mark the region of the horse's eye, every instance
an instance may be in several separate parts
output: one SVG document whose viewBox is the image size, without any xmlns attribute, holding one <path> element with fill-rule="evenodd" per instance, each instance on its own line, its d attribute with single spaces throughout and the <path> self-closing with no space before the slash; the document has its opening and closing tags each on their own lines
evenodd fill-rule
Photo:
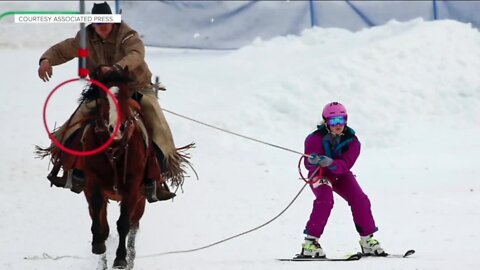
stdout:
<svg viewBox="0 0 480 270">
<path fill-rule="evenodd" d="M 112 133 L 114 132 L 114 130 L 113 126 L 110 125 L 108 128 L 109 132 Z"/>
</svg>

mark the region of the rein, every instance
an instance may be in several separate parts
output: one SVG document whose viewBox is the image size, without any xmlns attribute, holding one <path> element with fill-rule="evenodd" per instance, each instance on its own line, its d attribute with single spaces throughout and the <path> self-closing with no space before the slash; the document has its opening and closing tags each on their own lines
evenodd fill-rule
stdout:
<svg viewBox="0 0 480 270">
<path fill-rule="evenodd" d="M 135 120 L 134 116 L 129 116 L 125 123 L 125 132 L 122 137 L 121 141 L 117 142 L 115 146 L 107 148 L 104 152 L 113 170 L 114 174 L 114 183 L 113 190 L 118 194 L 118 188 L 120 181 L 119 173 L 116 166 L 115 166 L 119 156 L 123 153 L 124 157 L 123 169 L 121 181 L 124 184 L 126 184 L 127 172 L 127 165 L 129 149 L 129 141 L 133 133 L 135 127 L 133 123 Z M 99 128 L 98 131 L 96 127 L 95 131 L 96 133 L 105 132 L 105 128 Z"/>
<path fill-rule="evenodd" d="M 126 184 L 126 167 L 128 150 L 129 146 L 128 142 L 122 147 L 124 148 L 118 147 L 113 147 L 115 148 L 110 147 L 105 150 L 104 152 L 113 170 L 114 174 L 114 183 L 113 190 L 118 193 L 119 180 L 119 176 L 118 171 L 115 165 L 118 155 L 124 152 L 124 168 L 122 178 L 122 183 Z M 120 151 L 123 150 L 125 151 Z"/>
</svg>

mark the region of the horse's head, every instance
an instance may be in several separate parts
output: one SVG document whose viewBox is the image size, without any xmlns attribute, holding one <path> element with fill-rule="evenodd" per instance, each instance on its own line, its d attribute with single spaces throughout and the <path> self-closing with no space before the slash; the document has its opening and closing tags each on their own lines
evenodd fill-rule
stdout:
<svg viewBox="0 0 480 270">
<path fill-rule="evenodd" d="M 113 140 L 117 141 L 122 139 L 129 129 L 133 112 L 130 108 L 131 101 L 130 98 L 134 91 L 129 86 L 129 82 L 132 81 L 130 73 L 127 68 L 120 70 L 112 70 L 105 73 L 101 72 L 101 67 L 99 67 L 93 72 L 91 77 L 105 85 L 109 90 L 112 95 L 108 94 L 93 83 L 84 96 L 88 99 L 92 99 L 94 98 L 100 101 L 97 114 L 96 130 L 100 132 L 108 132 L 109 136 L 113 136 L 119 122 L 120 124 L 120 129 Z M 113 96 L 114 96 L 118 103 L 118 111 Z"/>
</svg>

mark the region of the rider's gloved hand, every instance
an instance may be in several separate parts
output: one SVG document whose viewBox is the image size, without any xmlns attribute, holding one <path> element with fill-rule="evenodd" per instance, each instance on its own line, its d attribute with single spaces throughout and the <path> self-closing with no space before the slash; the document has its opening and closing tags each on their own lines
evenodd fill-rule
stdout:
<svg viewBox="0 0 480 270">
<path fill-rule="evenodd" d="M 114 67 L 112 66 L 102 66 L 101 69 L 101 74 L 106 74 L 114 70 Z"/>
</svg>

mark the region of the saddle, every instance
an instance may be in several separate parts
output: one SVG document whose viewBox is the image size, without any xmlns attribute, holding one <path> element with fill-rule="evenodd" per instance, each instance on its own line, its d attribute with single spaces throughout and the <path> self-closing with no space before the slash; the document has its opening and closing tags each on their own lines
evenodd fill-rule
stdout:
<svg viewBox="0 0 480 270">
<path fill-rule="evenodd" d="M 83 159 L 77 156 L 65 152 L 52 144 L 52 146 L 43 150 L 48 152 L 51 156 L 51 160 L 53 167 L 47 178 L 51 183 L 52 186 L 67 188 L 76 193 L 80 193 L 83 189 L 85 185 L 85 177 L 83 173 Z M 129 107 L 133 110 L 139 113 L 135 120 L 142 134 L 147 152 L 147 160 L 145 176 L 146 179 L 152 179 L 163 180 L 162 172 L 164 160 L 159 160 L 159 158 L 163 157 L 163 154 L 157 154 L 154 144 L 149 142 L 149 137 L 147 129 L 141 116 L 141 107 L 137 100 L 133 99 L 129 99 Z M 85 123 L 78 128 L 65 140 L 64 144 L 67 148 L 78 151 L 82 151 L 82 139 L 86 128 L 89 124 L 84 124 L 88 121 L 81 121 Z M 63 170 L 63 176 L 57 176 L 62 168 Z"/>
</svg>

